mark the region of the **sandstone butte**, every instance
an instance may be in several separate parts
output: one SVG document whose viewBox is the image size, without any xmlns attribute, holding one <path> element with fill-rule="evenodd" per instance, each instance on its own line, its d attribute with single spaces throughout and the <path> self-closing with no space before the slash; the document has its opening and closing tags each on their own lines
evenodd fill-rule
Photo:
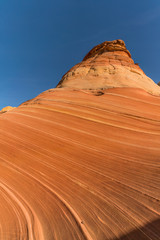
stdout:
<svg viewBox="0 0 160 240">
<path fill-rule="evenodd" d="M 26 102 L 15 108 L 0 115 L 0 240 L 6 240 L 92 240 L 160 240 L 160 107 L 159 86 L 146 76 L 139 66 L 134 64 L 130 54 L 122 40 L 117 40 L 98 45 L 89 52 L 81 63 L 72 68 L 62 79 L 56 88 L 48 90 L 31 100 Z"/>
</svg>

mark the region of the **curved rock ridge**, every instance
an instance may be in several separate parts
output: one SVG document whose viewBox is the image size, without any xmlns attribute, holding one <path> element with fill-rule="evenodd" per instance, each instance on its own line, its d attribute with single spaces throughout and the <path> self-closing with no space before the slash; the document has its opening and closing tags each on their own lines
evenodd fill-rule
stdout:
<svg viewBox="0 0 160 240">
<path fill-rule="evenodd" d="M 143 89 L 129 88 L 118 88 L 103 90 L 75 90 L 63 88 L 55 88 L 42 93 L 35 98 L 22 104 L 13 110 L 0 115 L 0 239 L 5 240 L 114 240 L 160 240 L 160 122 L 160 98 L 147 93 Z"/>
<path fill-rule="evenodd" d="M 127 49 L 125 44 L 123 40 L 115 40 L 113 41 L 106 41 L 96 46 L 84 57 L 83 61 L 87 60 L 87 59 L 96 56 L 94 55 L 99 55 L 105 52 L 112 52 L 119 51 L 117 52 L 121 51 L 126 52 L 131 59 L 131 55 L 130 53 Z"/>
<path fill-rule="evenodd" d="M 16 107 L 6 106 L 8 107 L 3 107 L 5 108 L 1 109 L 0 113 L 4 113 L 11 110 L 15 108 Z"/>
<path fill-rule="evenodd" d="M 112 41 L 107 41 L 94 47 L 84 58 L 82 62 L 77 64 L 73 67 L 63 76 L 61 80 L 57 86 L 57 88 L 63 88 L 65 87 L 77 89 L 105 89 L 117 87 L 127 87 L 140 88 L 154 95 L 160 95 L 160 88 L 155 84 L 153 80 L 146 76 L 138 64 L 135 64 L 129 52 L 126 48 L 124 41 L 120 40 L 116 40 Z"/>
</svg>

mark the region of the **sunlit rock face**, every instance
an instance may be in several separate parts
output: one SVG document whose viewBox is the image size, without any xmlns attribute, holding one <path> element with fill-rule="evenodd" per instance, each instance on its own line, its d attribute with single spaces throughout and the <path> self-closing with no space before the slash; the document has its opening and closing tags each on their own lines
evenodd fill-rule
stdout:
<svg viewBox="0 0 160 240">
<path fill-rule="evenodd" d="M 148 77 L 145 74 L 140 67 L 136 64 L 134 62 L 129 51 L 126 48 L 124 41 L 120 40 L 115 40 L 113 41 L 107 41 L 93 48 L 84 58 L 82 62 L 76 65 L 72 68 L 65 74 L 60 82 L 57 87 L 66 87 L 80 89 L 106 89 L 116 87 L 131 87 L 144 89 L 146 91 L 155 95 L 160 95 L 160 88 Z"/>
<path fill-rule="evenodd" d="M 8 106 L 6 107 L 4 107 L 4 108 L 0 110 L 0 113 L 4 113 L 13 109 L 14 109 L 14 107 Z"/>
<path fill-rule="evenodd" d="M 19 107 L 0 115 L 0 240 L 108 240 L 160 240 L 160 97 L 152 95 L 143 89 L 125 86 L 107 89 L 96 88 L 91 90 L 64 87 L 47 90 L 35 98 L 23 103 Z M 132 60 L 129 53 L 120 40 L 120 45 L 108 44 L 111 50 L 118 48 L 119 56 Z M 85 57 L 84 63 L 97 54 L 96 49 Z M 135 69 L 145 76 L 143 72 L 136 65 Z M 104 52 L 103 54 L 110 54 L 115 52 Z"/>
</svg>

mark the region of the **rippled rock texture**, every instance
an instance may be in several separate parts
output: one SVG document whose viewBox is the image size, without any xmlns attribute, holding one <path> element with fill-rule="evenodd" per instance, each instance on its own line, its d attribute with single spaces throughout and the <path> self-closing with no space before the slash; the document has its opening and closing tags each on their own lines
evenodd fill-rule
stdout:
<svg viewBox="0 0 160 240">
<path fill-rule="evenodd" d="M 152 94 L 160 96 L 160 88 L 148 77 L 147 77 L 138 64 L 135 64 L 132 58 L 130 52 L 126 48 L 124 41 L 120 40 L 116 40 L 112 41 L 107 41 L 94 47 L 85 57 L 82 62 L 76 65 L 72 68 L 65 74 L 60 82 L 57 87 L 67 87 L 77 89 L 106 89 L 116 87 L 129 87 L 140 88 Z"/>
<path fill-rule="evenodd" d="M 160 98 L 149 94 L 143 90 L 125 87 L 105 90 L 73 90 L 65 88 L 48 90 L 37 97 L 12 110 L 0 115 L 0 240 L 70 240 L 74 239 L 103 240 L 160 240 Z"/>
<path fill-rule="evenodd" d="M 122 40 L 116 40 L 98 45 L 87 54 L 82 62 L 71 69 L 61 80 L 56 89 L 51 89 L 13 109 L 7 108 L 1 110 L 0 119 L 0 239 L 5 240 L 115 240 L 160 240 L 160 107 L 159 86 L 146 76 L 139 66 L 134 63 Z"/>
</svg>

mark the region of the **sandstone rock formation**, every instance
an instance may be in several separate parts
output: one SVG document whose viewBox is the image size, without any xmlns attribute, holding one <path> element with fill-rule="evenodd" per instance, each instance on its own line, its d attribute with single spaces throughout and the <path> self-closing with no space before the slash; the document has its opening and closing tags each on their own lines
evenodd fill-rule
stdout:
<svg viewBox="0 0 160 240">
<path fill-rule="evenodd" d="M 6 106 L 8 107 L 4 107 L 4 108 L 0 110 L 0 113 L 4 113 L 8 111 L 12 110 L 16 107 Z"/>
<path fill-rule="evenodd" d="M 82 62 L 76 65 L 72 68 L 65 74 L 60 82 L 57 87 L 59 88 L 64 87 L 74 88 L 79 89 L 106 89 L 116 87 L 130 87 L 139 88 L 143 89 L 148 92 L 155 95 L 160 95 L 160 88 L 148 77 L 145 74 L 138 65 L 134 63 L 129 52 L 126 48 L 125 43 L 121 40 L 115 40 L 113 41 L 107 41 L 93 48 L 85 57 Z"/>
<path fill-rule="evenodd" d="M 22 104 L 13 110 L 0 115 L 0 239 L 5 240 L 93 240 L 160 240 L 160 234 L 160 110 L 160 97 L 152 95 L 142 89 L 126 87 L 120 88 L 86 90 L 82 89 L 71 89 L 64 87 L 47 90 L 35 98 Z M 127 59 L 131 55 L 123 48 L 121 43 L 118 49 Z M 96 54 L 96 49 L 85 57 L 86 61 L 90 59 L 91 55 Z M 113 50 L 115 46 L 111 45 L 109 49 Z M 66 83 L 61 82 L 59 86 Z M 82 83 L 84 81 L 82 73 Z"/>
</svg>

